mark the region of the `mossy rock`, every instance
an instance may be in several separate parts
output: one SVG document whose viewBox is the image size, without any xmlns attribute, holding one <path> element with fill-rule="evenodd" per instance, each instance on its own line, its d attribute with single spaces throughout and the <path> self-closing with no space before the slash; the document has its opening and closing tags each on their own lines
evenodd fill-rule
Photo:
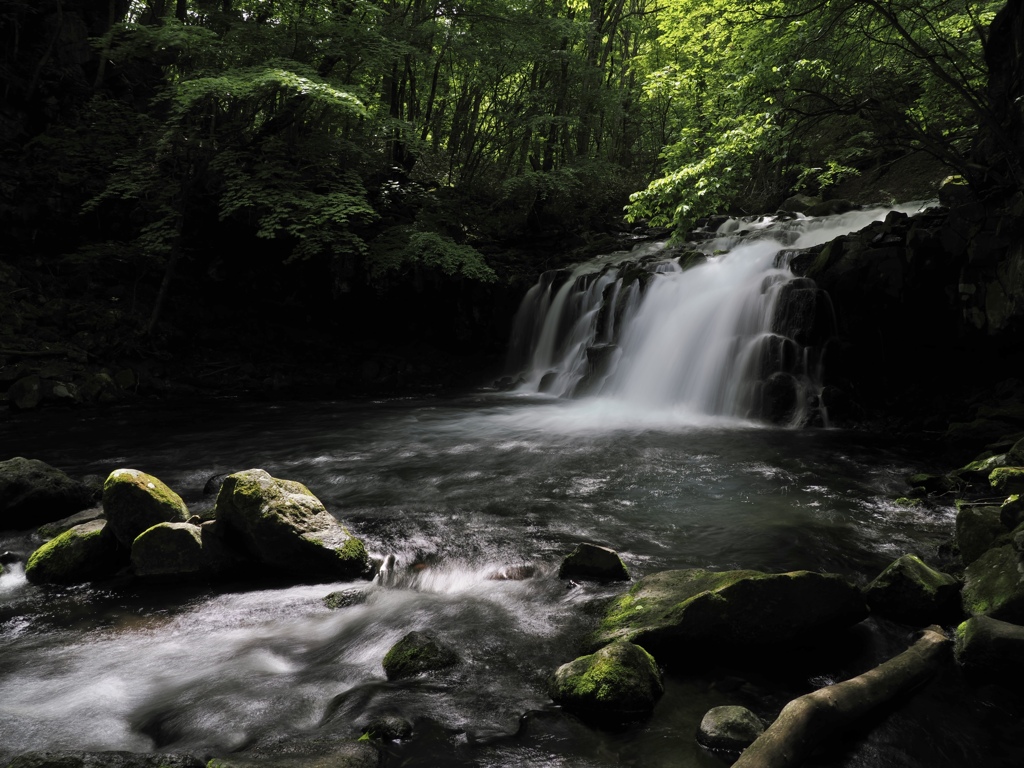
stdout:
<svg viewBox="0 0 1024 768">
<path fill-rule="evenodd" d="M 307 578 L 348 579 L 368 575 L 371 563 L 363 544 L 329 513 L 321 502 L 302 483 L 274 478 L 262 469 L 251 469 L 227 476 L 218 494 L 214 510 L 218 525 L 223 525 L 225 538 L 237 543 L 258 562 Z"/>
<path fill-rule="evenodd" d="M 955 488 L 955 482 L 949 476 L 924 473 L 916 473 L 907 477 L 907 482 L 912 488 L 922 488 L 926 494 L 940 494 L 948 492 Z"/>
<path fill-rule="evenodd" d="M 1017 624 L 1024 624 L 1024 579 L 1020 554 L 1011 543 L 989 549 L 965 569 L 965 583 L 962 593 L 964 611 L 973 616 L 983 615 Z"/>
<path fill-rule="evenodd" d="M 716 572 L 698 569 L 659 572 L 643 578 L 628 592 L 610 605 L 602 622 L 585 644 L 585 648 L 593 650 L 615 640 L 625 639 L 640 645 L 664 660 L 677 655 L 685 643 L 717 649 L 813 642 L 823 634 L 855 624 L 868 616 L 868 608 L 860 591 L 840 576 L 803 571 L 775 574 L 746 570 Z"/>
<path fill-rule="evenodd" d="M 323 602 L 328 609 L 335 610 L 365 603 L 368 597 L 366 590 L 360 589 L 349 589 L 332 592 L 323 598 Z"/>
<path fill-rule="evenodd" d="M 459 663 L 459 659 L 455 652 L 440 643 L 426 632 L 412 631 L 406 635 L 393 646 L 384 657 L 382 664 L 388 680 L 404 679 L 426 673 L 447 669 Z"/>
<path fill-rule="evenodd" d="M 206 764 L 206 768 L 378 768 L 381 760 L 381 753 L 371 741 L 345 740 L 335 740 L 328 751 L 315 743 L 307 754 L 300 748 L 289 748 L 287 742 L 282 754 L 237 755 L 212 759 Z"/>
<path fill-rule="evenodd" d="M 718 751 L 739 752 L 752 744 L 765 730 L 765 725 L 759 717 L 747 708 L 733 705 L 726 705 L 712 708 L 703 717 L 698 730 L 697 741 L 705 748 Z"/>
<path fill-rule="evenodd" d="M 1008 532 L 1002 523 L 1000 507 L 988 504 L 975 504 L 959 501 L 957 503 L 958 509 L 955 526 L 956 541 L 964 566 L 972 563 L 993 546 L 999 537 Z"/>
<path fill-rule="evenodd" d="M 144 531 L 162 522 L 186 522 L 190 515 L 187 507 L 179 495 L 157 478 L 135 469 L 122 468 L 112 471 L 103 485 L 103 507 L 113 534 L 124 547 L 130 550 L 134 540 Z"/>
<path fill-rule="evenodd" d="M 204 768 L 205 763 L 195 756 L 177 753 L 165 754 L 137 753 L 121 751 L 87 752 L 59 751 L 36 751 L 22 754 L 16 757 L 8 764 L 8 768 Z"/>
<path fill-rule="evenodd" d="M 955 657 L 968 673 L 988 678 L 1017 683 L 1024 679 L 1024 626 L 1003 621 L 985 616 L 976 616 L 960 624 L 956 631 L 955 646 Z"/>
<path fill-rule="evenodd" d="M 959 582 L 952 576 L 932 568 L 915 555 L 904 555 L 888 566 L 865 590 L 865 597 L 872 612 L 902 623 L 920 626 L 936 623 L 943 624 L 958 620 L 962 611 Z"/>
<path fill-rule="evenodd" d="M 95 504 L 93 490 L 59 470 L 39 460 L 16 457 L 5 461 L 0 461 L 0 530 L 27 530 L 71 515 Z"/>
<path fill-rule="evenodd" d="M 1008 494 L 1017 494 L 1024 493 L 1024 467 L 1000 467 L 993 470 L 989 476 L 989 482 L 992 488 L 1001 493 Z"/>
<path fill-rule="evenodd" d="M 34 551 L 27 561 L 25 569 L 26 580 L 34 584 L 78 584 L 112 575 L 124 565 L 124 554 L 102 520 L 97 520 L 71 528 Z"/>
<path fill-rule="evenodd" d="M 630 580 L 629 573 L 619 555 L 613 549 L 588 543 L 581 543 L 565 559 L 560 566 L 559 579 L 572 579 L 602 581 Z"/>
<path fill-rule="evenodd" d="M 199 526 L 186 523 L 160 523 L 141 533 L 133 542 L 131 552 L 131 563 L 137 576 L 152 580 L 172 580 L 198 578 L 209 572 L 203 548 L 202 532 Z"/>
<path fill-rule="evenodd" d="M 993 470 L 1007 465 L 1007 454 L 999 454 L 977 459 L 962 467 L 952 473 L 957 477 L 971 484 L 983 484 L 988 482 L 989 477 Z"/>
<path fill-rule="evenodd" d="M 1011 530 L 1015 528 L 1024 521 L 1024 498 L 1019 494 L 1012 494 L 1004 501 L 1000 507 L 1000 520 L 1005 528 Z"/>
<path fill-rule="evenodd" d="M 93 507 L 76 513 L 62 519 L 44 524 L 37 529 L 38 535 L 44 539 L 49 540 L 74 527 L 92 521 L 105 519 L 102 507 Z"/>
<path fill-rule="evenodd" d="M 599 724 L 616 724 L 638 720 L 649 716 L 664 690 L 660 672 L 654 659 L 644 648 L 624 640 L 618 640 L 601 648 L 592 654 L 580 657 L 558 668 L 551 681 L 551 695 L 555 702 L 586 720 Z"/>
</svg>

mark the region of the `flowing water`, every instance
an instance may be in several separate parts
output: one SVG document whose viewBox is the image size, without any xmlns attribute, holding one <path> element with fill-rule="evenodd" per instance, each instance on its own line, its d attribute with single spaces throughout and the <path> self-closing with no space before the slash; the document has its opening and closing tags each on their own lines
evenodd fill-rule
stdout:
<svg viewBox="0 0 1024 768">
<path fill-rule="evenodd" d="M 931 558 L 952 532 L 953 509 L 897 505 L 906 473 L 921 469 L 914 455 L 879 436 L 820 429 L 786 429 L 738 416 L 721 402 L 684 398 L 660 388 L 649 361 L 647 377 L 611 370 L 603 393 L 576 401 L 529 393 L 476 393 L 457 399 L 136 407 L 84 413 L 43 411 L 0 424 L 0 455 L 37 457 L 76 475 L 104 477 L 119 466 L 152 472 L 178 491 L 195 512 L 213 504 L 203 488 L 211 476 L 253 467 L 306 484 L 388 566 L 371 582 L 311 585 L 263 584 L 150 588 L 124 581 L 69 588 L 32 587 L 17 564 L 0 577 L 0 764 L 18 752 L 43 749 L 170 751 L 219 754 L 327 733 L 355 738 L 375 716 L 394 712 L 415 723 L 413 738 L 386 746 L 385 766 L 720 766 L 723 761 L 696 746 L 693 733 L 706 709 L 739 702 L 770 718 L 789 697 L 863 669 L 907 647 L 908 629 L 872 619 L 850 636 L 849 643 L 779 665 L 712 664 L 683 658 L 669 670 L 665 695 L 649 722 L 617 733 L 592 730 L 552 706 L 546 680 L 557 666 L 573 658 L 605 601 L 623 587 L 565 583 L 556 577 L 561 559 L 581 540 L 619 550 L 634 579 L 666 568 L 808 569 L 841 573 L 862 585 L 903 552 Z M 1018 766 L 1024 741 L 1020 701 L 999 689 L 970 687 L 952 672 L 810 764 L 825 766 Z M 391 644 L 412 629 L 428 630 L 455 649 L 463 661 L 450 673 L 388 683 L 380 663 Z M 26 553 L 39 543 L 30 534 L 0 534 L 0 548 Z M 348 606 L 330 610 L 322 599 L 335 590 L 350 590 Z M 623 358 L 646 359 L 639 340 L 621 343 Z M 561 332 L 545 336 L 541 322 L 537 346 L 563 344 Z M 636 333 L 645 307 L 639 305 L 623 321 Z M 657 280 L 677 280 L 675 271 L 655 271 Z M 678 334 L 686 318 L 665 321 Z M 762 270 L 780 270 L 762 254 Z"/>
</svg>

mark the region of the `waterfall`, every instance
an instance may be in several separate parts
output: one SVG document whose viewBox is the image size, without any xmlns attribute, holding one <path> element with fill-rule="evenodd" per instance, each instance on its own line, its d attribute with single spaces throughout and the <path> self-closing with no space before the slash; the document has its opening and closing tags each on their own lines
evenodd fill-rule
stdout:
<svg viewBox="0 0 1024 768">
<path fill-rule="evenodd" d="M 821 401 L 821 351 L 835 331 L 830 302 L 811 280 L 794 276 L 788 262 L 795 252 L 814 247 L 883 219 L 893 209 L 913 214 L 923 206 L 915 203 L 893 208 L 877 208 L 818 218 L 783 216 L 717 219 L 716 226 L 697 230 L 685 246 L 646 243 L 631 250 L 609 254 L 568 269 L 544 273 L 524 299 L 515 319 L 509 354 L 509 370 L 519 376 L 517 391 L 571 398 L 599 397 L 631 407 L 681 410 L 700 416 L 766 420 L 788 424 L 827 424 L 827 412 Z"/>
</svg>

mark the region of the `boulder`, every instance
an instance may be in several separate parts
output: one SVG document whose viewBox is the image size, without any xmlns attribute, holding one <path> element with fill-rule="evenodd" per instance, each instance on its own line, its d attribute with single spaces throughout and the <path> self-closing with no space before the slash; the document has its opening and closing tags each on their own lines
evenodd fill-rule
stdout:
<svg viewBox="0 0 1024 768">
<path fill-rule="evenodd" d="M 796 194 L 782 201 L 781 210 L 796 213 L 806 213 L 815 206 L 819 205 L 823 202 L 820 197 L 814 197 L 803 194 Z"/>
<path fill-rule="evenodd" d="M 374 717 L 366 727 L 365 732 L 371 739 L 382 741 L 399 741 L 409 738 L 412 734 L 413 726 L 407 719 L 399 715 L 391 713 L 383 713 Z"/>
<path fill-rule="evenodd" d="M 936 475 L 925 473 L 917 473 L 907 477 L 907 481 L 910 486 L 914 488 L 921 488 L 926 494 L 940 494 L 948 492 L 954 488 L 955 484 L 949 476 L 943 475 Z"/>
<path fill-rule="evenodd" d="M 560 567 L 558 578 L 603 581 L 629 580 L 629 574 L 619 555 L 612 549 L 588 543 L 581 543 L 565 558 Z"/>
<path fill-rule="evenodd" d="M 958 509 L 955 526 L 956 530 L 956 541 L 964 565 L 968 565 L 975 561 L 991 547 L 998 537 L 1008 532 L 1001 522 L 1001 511 L 999 506 L 984 504 L 973 504 L 958 502 Z"/>
<path fill-rule="evenodd" d="M 983 615 L 1000 620 L 1024 624 L 1024 567 L 1020 554 L 1012 543 L 990 549 L 965 569 L 965 583 L 962 593 L 964 611 L 972 616 Z"/>
<path fill-rule="evenodd" d="M 1001 493 L 1006 494 L 1019 494 L 1024 492 L 1024 467 L 1000 467 L 993 470 L 989 476 L 989 482 L 992 488 Z"/>
<path fill-rule="evenodd" d="M 393 646 L 385 656 L 382 663 L 386 675 L 389 680 L 409 678 L 424 673 L 442 670 L 455 665 L 460 661 L 455 652 L 440 643 L 426 632 L 412 631 L 406 635 Z"/>
<path fill-rule="evenodd" d="M 189 517 L 188 508 L 177 494 L 157 478 L 135 469 L 122 468 L 113 471 L 103 484 L 103 506 L 114 536 L 125 548 L 130 550 L 134 541 L 141 533 L 157 524 L 165 522 L 185 522 Z"/>
<path fill-rule="evenodd" d="M 735 752 L 741 751 L 754 742 L 765 730 L 764 724 L 758 716 L 745 707 L 728 705 L 713 708 L 704 715 L 698 729 L 697 740 L 700 745 L 708 749 Z"/>
<path fill-rule="evenodd" d="M 959 625 L 956 631 L 955 652 L 956 659 L 968 672 L 1004 680 L 1009 679 L 1018 682 L 1024 679 L 1024 627 L 985 616 L 975 616 Z"/>
<path fill-rule="evenodd" d="M 872 612 L 896 621 L 917 626 L 926 626 L 933 623 L 946 623 L 961 618 L 960 584 L 954 577 L 930 567 L 915 555 L 904 555 L 888 566 L 865 590 L 865 597 Z"/>
<path fill-rule="evenodd" d="M 214 510 L 218 525 L 223 525 L 225 540 L 238 545 L 259 562 L 299 576 L 334 579 L 350 579 L 365 575 L 371 566 L 363 542 L 356 538 L 326 510 L 322 503 L 303 485 L 297 482 L 272 478 L 265 470 L 251 469 L 227 476 L 218 494 Z"/>
<path fill-rule="evenodd" d="M 1017 441 L 1016 441 L 1007 453 L 1007 464 L 1015 466 L 1024 466 L 1024 437 Z"/>
<path fill-rule="evenodd" d="M 83 510 L 67 517 L 40 526 L 37 531 L 38 535 L 46 540 L 54 538 L 72 527 L 96 520 L 106 519 L 101 505 L 93 508 Z"/>
<path fill-rule="evenodd" d="M 16 757 L 8 764 L 8 768 L 205 768 L 205 762 L 192 755 L 175 753 L 167 754 L 138 753 L 118 751 L 96 752 L 38 751 L 23 754 Z"/>
<path fill-rule="evenodd" d="M 869 614 L 861 591 L 840 576 L 803 571 L 775 574 L 746 570 L 714 572 L 698 568 L 655 573 L 642 579 L 628 592 L 610 605 L 602 622 L 586 643 L 587 648 L 594 649 L 618 639 L 626 639 L 643 646 L 657 656 L 677 654 L 683 642 L 709 648 L 772 646 L 787 643 L 814 642 L 821 634 L 854 625 Z"/>
<path fill-rule="evenodd" d="M 987 484 L 990 475 L 994 469 L 1007 466 L 1007 454 L 998 454 L 975 460 L 957 470 L 951 474 L 970 484 Z"/>
<path fill-rule="evenodd" d="M 1003 503 L 1000 507 L 1000 520 L 1003 526 L 1010 530 L 1014 529 L 1024 521 L 1024 498 L 1019 494 L 1011 494 Z"/>
<path fill-rule="evenodd" d="M 70 584 L 81 583 L 111 575 L 117 571 L 124 563 L 116 541 L 103 520 L 96 520 L 72 528 L 43 545 L 32 553 L 26 564 L 25 573 L 28 582 L 36 584 Z"/>
<path fill-rule="evenodd" d="M 326 607 L 331 610 L 336 610 L 365 603 L 368 597 L 366 590 L 358 589 L 350 589 L 331 592 L 322 599 Z"/>
<path fill-rule="evenodd" d="M 136 575 L 143 578 L 159 580 L 198 578 L 209 572 L 203 547 L 202 531 L 199 526 L 186 523 L 160 523 L 143 531 L 132 543 L 130 559 Z"/>
<path fill-rule="evenodd" d="M 66 517 L 94 504 L 93 493 L 85 484 L 73 479 L 61 471 L 39 460 L 17 457 L 0 462 L 0 530 L 24 530 Z"/>
<path fill-rule="evenodd" d="M 615 724 L 633 721 L 649 716 L 664 690 L 660 672 L 654 659 L 645 649 L 625 640 L 618 640 L 601 648 L 592 654 L 580 657 L 558 668 L 551 682 L 551 696 L 555 702 L 586 720 L 600 724 Z"/>
<path fill-rule="evenodd" d="M 37 375 L 32 375 L 16 380 L 9 388 L 6 395 L 7 402 L 17 410 L 32 410 L 40 405 L 44 396 L 42 379 Z"/>
</svg>

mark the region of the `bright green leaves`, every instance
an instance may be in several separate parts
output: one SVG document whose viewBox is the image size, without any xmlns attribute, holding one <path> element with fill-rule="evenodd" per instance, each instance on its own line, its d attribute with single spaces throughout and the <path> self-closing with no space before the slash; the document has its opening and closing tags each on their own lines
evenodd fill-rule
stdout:
<svg viewBox="0 0 1024 768">
<path fill-rule="evenodd" d="M 397 227 L 390 230 L 372 244 L 372 257 L 368 263 L 372 276 L 376 282 L 400 272 L 425 268 L 452 277 L 461 277 L 482 282 L 493 282 L 498 278 L 479 252 L 471 246 L 457 243 L 451 238 L 436 232 L 419 230 L 414 227 Z"/>
</svg>

